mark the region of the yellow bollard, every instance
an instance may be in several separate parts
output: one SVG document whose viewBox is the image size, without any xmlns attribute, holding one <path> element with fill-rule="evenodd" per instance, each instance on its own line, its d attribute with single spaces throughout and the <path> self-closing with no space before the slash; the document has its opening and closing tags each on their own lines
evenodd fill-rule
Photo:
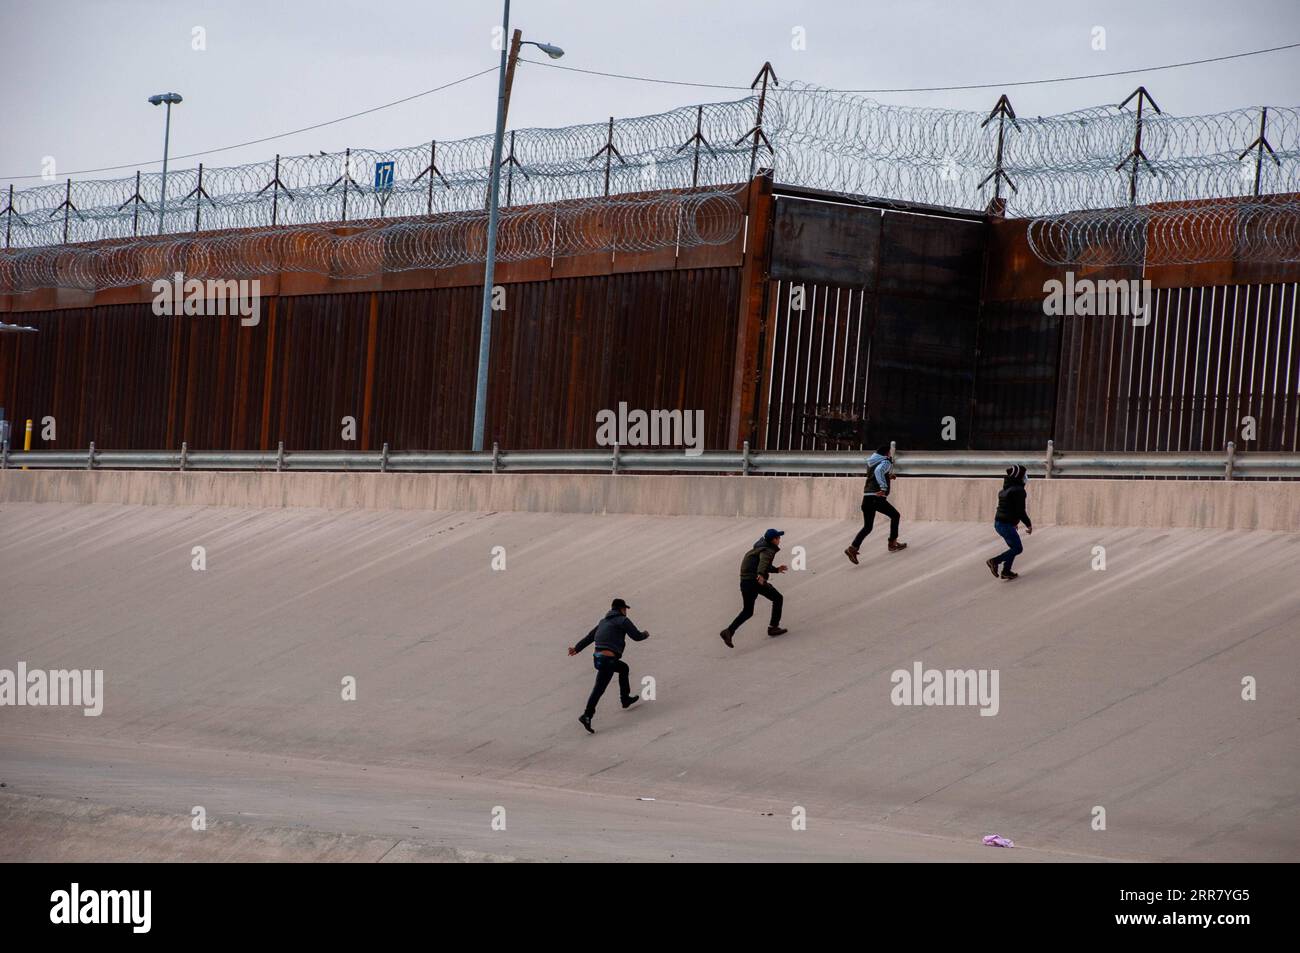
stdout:
<svg viewBox="0 0 1300 953">
<path fill-rule="evenodd" d="M 32 430 L 33 422 L 31 419 L 27 419 L 26 423 L 24 443 L 24 451 L 30 451 L 31 447 Z M 27 470 L 26 464 L 21 469 Z"/>
</svg>

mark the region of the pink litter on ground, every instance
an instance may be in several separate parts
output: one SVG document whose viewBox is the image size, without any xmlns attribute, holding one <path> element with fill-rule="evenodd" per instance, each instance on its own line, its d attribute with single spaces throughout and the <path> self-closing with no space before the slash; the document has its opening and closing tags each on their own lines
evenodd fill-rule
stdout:
<svg viewBox="0 0 1300 953">
<path fill-rule="evenodd" d="M 986 846 L 1012 848 L 1015 846 L 1013 841 L 998 834 L 991 834 L 983 836 L 982 843 Z"/>
</svg>

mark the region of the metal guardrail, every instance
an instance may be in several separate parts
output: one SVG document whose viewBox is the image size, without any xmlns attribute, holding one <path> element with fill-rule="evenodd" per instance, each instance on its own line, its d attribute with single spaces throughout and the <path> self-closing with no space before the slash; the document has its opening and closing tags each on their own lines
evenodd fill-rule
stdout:
<svg viewBox="0 0 1300 953">
<path fill-rule="evenodd" d="M 390 452 L 387 445 L 380 451 L 285 451 L 282 443 L 277 451 L 190 451 L 184 443 L 180 451 L 97 451 L 93 444 L 84 451 L 13 451 L 0 447 L 0 468 L 49 469 L 419 472 L 658 472 L 757 475 L 863 475 L 865 468 L 864 452 L 750 451 L 747 442 L 741 451 L 713 451 L 692 456 L 680 451 L 630 451 L 616 446 L 607 451 L 501 451 L 495 444 L 491 453 Z M 1236 452 L 1233 443 L 1222 453 L 1148 452 L 1059 452 L 1050 444 L 1039 459 L 1017 451 L 898 451 L 894 458 L 899 475 L 930 476 L 999 476 L 1013 463 L 1023 464 L 1037 477 L 1130 477 L 1169 476 L 1203 478 L 1300 478 L 1300 453 Z"/>
</svg>

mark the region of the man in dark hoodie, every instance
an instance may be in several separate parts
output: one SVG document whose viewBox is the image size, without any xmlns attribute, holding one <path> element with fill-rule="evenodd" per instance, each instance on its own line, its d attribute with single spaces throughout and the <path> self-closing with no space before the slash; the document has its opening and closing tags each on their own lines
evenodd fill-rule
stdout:
<svg viewBox="0 0 1300 953">
<path fill-rule="evenodd" d="M 893 475 L 891 447 L 887 444 L 880 447 L 868 458 L 867 465 L 868 470 L 861 507 L 863 515 L 863 525 L 848 548 L 843 552 L 854 565 L 858 564 L 859 548 L 865 538 L 872 530 L 877 513 L 890 519 L 890 531 L 887 548 L 890 553 L 906 549 L 907 544 L 898 542 L 900 514 L 888 501 Z"/>
<path fill-rule="evenodd" d="M 743 604 L 742 610 L 727 628 L 718 633 L 728 648 L 734 647 L 732 639 L 737 629 L 752 617 L 757 597 L 762 596 L 772 603 L 770 621 L 767 634 L 773 637 L 785 634 L 788 630 L 779 626 L 784 598 L 768 581 L 769 573 L 783 573 L 787 567 L 783 565 L 773 566 L 773 561 L 780 547 L 780 540 L 784 533 L 776 529 L 768 529 L 764 534 L 743 557 L 740 569 L 740 587 Z"/>
<path fill-rule="evenodd" d="M 648 638 L 650 632 L 639 630 L 627 616 L 628 605 L 622 598 L 614 598 L 609 611 L 585 637 L 567 651 L 570 656 L 574 656 L 589 644 L 595 643 L 593 662 L 597 674 L 594 687 L 589 697 L 586 708 L 579 721 L 589 733 L 594 733 L 591 723 L 598 703 L 614 676 L 618 675 L 622 707 L 626 709 L 639 700 L 639 695 L 631 693 L 629 666 L 620 660 L 625 648 L 625 637 L 639 642 Z"/>
<path fill-rule="evenodd" d="M 1009 549 L 985 562 L 995 579 L 999 577 L 998 565 L 1002 566 L 1000 576 L 1001 580 L 1015 580 L 1019 575 L 1011 570 L 1016 556 L 1024 550 L 1017 529 L 1019 522 L 1025 525 L 1027 534 L 1032 534 L 1032 525 L 1026 510 L 1027 496 L 1025 486 L 1027 471 L 1023 465 L 1014 465 L 1007 468 L 1003 486 L 999 493 L 994 528 L 1007 544 Z"/>
</svg>

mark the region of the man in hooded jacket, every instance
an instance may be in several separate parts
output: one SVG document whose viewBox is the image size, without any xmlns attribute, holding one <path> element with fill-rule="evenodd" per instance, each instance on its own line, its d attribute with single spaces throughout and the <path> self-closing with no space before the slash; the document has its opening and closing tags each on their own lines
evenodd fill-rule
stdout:
<svg viewBox="0 0 1300 953">
<path fill-rule="evenodd" d="M 858 564 L 859 548 L 865 538 L 872 530 L 877 512 L 890 520 L 890 532 L 887 544 L 890 553 L 904 550 L 908 545 L 898 541 L 900 514 L 888 501 L 893 475 L 891 447 L 887 444 L 877 449 L 867 460 L 868 471 L 861 508 L 863 515 L 863 525 L 848 548 L 843 552 L 853 564 Z"/>
<path fill-rule="evenodd" d="M 785 572 L 787 567 L 783 565 L 773 565 L 784 532 L 776 529 L 768 529 L 765 533 L 742 558 L 740 569 L 740 587 L 742 598 L 742 609 L 730 625 L 719 633 L 728 648 L 734 647 L 732 639 L 737 629 L 752 617 L 756 600 L 760 595 L 772 603 L 770 621 L 767 634 L 773 637 L 785 634 L 788 630 L 779 626 L 784 598 L 768 581 L 769 574 Z"/>
<path fill-rule="evenodd" d="M 998 495 L 998 504 L 995 516 L 994 528 L 1009 546 L 1005 551 L 986 561 L 986 565 L 995 578 L 1009 581 L 1018 578 L 1018 574 L 1012 571 L 1013 560 L 1024 550 L 1017 529 L 1017 524 L 1024 523 L 1027 534 L 1032 534 L 1032 524 L 1026 510 L 1027 495 L 1025 486 L 1027 471 L 1023 465 L 1014 465 L 1007 468 L 1003 486 Z M 999 564 L 1002 568 L 999 577 Z"/>
</svg>

